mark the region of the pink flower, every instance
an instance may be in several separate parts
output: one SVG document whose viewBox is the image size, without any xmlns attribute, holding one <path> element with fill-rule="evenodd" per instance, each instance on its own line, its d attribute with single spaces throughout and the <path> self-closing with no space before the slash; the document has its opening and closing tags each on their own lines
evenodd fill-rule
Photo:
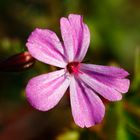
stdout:
<svg viewBox="0 0 140 140">
<path fill-rule="evenodd" d="M 111 66 L 104 66 L 88 64 L 81 63 L 88 49 L 90 41 L 90 33 L 88 28 L 86 24 L 84 24 L 82 16 L 73 14 L 71 14 L 66 18 L 62 17 L 60 20 L 60 25 L 63 43 L 59 40 L 57 36 L 54 32 L 47 29 L 35 29 L 31 34 L 28 39 L 27 46 L 28 50 L 33 57 L 47 64 L 53 65 L 62 68 L 62 69 L 47 74 L 43 74 L 34 78 L 30 80 L 26 88 L 26 95 L 31 105 L 37 109 L 42 111 L 46 111 L 51 109 L 58 104 L 58 103 L 68 88 L 69 86 L 70 95 L 70 99 L 73 117 L 76 124 L 81 127 L 90 127 L 96 124 L 101 122 L 104 116 L 105 112 L 105 107 L 98 94 L 111 101 L 116 101 L 121 100 L 122 94 L 127 92 L 130 84 L 129 80 L 125 78 L 129 74 L 124 69 L 118 68 Z"/>
</svg>

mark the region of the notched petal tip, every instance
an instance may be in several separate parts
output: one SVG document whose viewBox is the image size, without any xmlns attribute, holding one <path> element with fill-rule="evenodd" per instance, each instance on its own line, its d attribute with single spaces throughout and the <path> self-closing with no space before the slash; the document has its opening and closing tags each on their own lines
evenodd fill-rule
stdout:
<svg viewBox="0 0 140 140">
<path fill-rule="evenodd" d="M 78 19 L 82 20 L 80 21 L 83 22 L 83 16 L 78 14 L 69 14 L 68 17 L 69 20 L 73 19 L 71 20 L 76 19 L 77 20 Z"/>
<path fill-rule="evenodd" d="M 34 99 L 31 92 L 32 92 L 32 88 L 31 87 L 35 84 L 32 83 L 34 78 L 30 79 L 32 80 L 29 80 L 27 85 L 25 89 L 25 96 L 27 100 L 33 108 L 37 109 L 38 110 L 42 111 L 44 110 L 40 109 L 39 108 L 34 101 Z"/>
<path fill-rule="evenodd" d="M 61 17 L 60 20 L 60 24 L 63 24 L 63 22 L 67 22 L 69 20 L 65 17 Z M 60 25 L 60 27 L 61 27 L 61 26 Z"/>
<path fill-rule="evenodd" d="M 121 91 L 119 91 L 123 94 L 127 93 L 130 87 L 130 80 L 128 79 L 123 79 L 121 80 L 125 82 L 122 82 L 122 86 L 121 84 L 120 87 Z"/>
<path fill-rule="evenodd" d="M 30 34 L 27 40 L 26 47 L 28 48 L 28 43 L 27 45 L 28 42 L 32 42 L 32 39 L 36 33 L 40 30 L 39 28 L 35 28 Z"/>
<path fill-rule="evenodd" d="M 112 102 L 123 100 L 122 99 L 122 95 L 120 94 L 114 98 L 110 99 L 108 100 Z"/>
<path fill-rule="evenodd" d="M 128 72 L 128 71 L 125 70 L 125 69 L 117 67 L 113 67 L 116 68 L 120 69 L 120 72 L 118 72 L 119 75 L 119 73 L 124 75 L 125 76 L 121 78 L 124 78 L 130 75 Z"/>
</svg>

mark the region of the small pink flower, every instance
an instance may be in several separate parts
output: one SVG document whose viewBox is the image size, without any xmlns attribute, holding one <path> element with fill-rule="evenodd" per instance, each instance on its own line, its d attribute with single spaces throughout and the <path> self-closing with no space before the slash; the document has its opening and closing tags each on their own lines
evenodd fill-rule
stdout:
<svg viewBox="0 0 140 140">
<path fill-rule="evenodd" d="M 51 109 L 58 104 L 58 103 L 68 88 L 69 86 L 70 94 L 70 99 L 72 110 L 73 117 L 76 124 L 81 127 L 90 127 L 96 124 L 101 122 L 104 116 L 105 112 L 105 107 L 98 94 L 111 101 L 116 101 L 121 100 L 122 94 L 127 92 L 130 84 L 129 80 L 125 78 L 129 74 L 124 69 L 118 68 L 111 66 L 104 66 L 88 64 L 81 63 L 88 49 L 90 41 L 90 33 L 88 28 L 86 24 L 84 24 L 82 16 L 73 14 L 71 14 L 66 18 L 62 17 L 60 20 L 60 25 L 63 42 L 62 44 L 55 33 L 47 29 L 35 29 L 31 34 L 26 45 L 31 55 L 35 58 L 42 62 L 62 68 L 62 69 L 47 74 L 43 74 L 34 78 L 30 80 L 26 88 L 26 95 L 31 105 L 37 109 L 42 111 L 46 111 Z"/>
</svg>

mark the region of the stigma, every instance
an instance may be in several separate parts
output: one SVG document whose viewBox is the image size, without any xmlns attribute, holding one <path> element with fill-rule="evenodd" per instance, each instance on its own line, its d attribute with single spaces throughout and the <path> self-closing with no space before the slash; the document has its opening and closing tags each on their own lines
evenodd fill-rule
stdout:
<svg viewBox="0 0 140 140">
<path fill-rule="evenodd" d="M 68 62 L 67 69 L 70 74 L 76 74 L 76 76 L 79 72 L 80 64 L 79 62 L 70 62 L 69 64 Z"/>
</svg>

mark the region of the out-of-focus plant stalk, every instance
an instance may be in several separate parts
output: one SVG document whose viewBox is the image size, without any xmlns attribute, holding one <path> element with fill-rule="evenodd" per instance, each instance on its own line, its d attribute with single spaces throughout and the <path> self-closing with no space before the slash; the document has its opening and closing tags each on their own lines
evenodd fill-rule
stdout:
<svg viewBox="0 0 140 140">
<path fill-rule="evenodd" d="M 140 83 L 140 49 L 138 46 L 135 50 L 135 54 L 134 63 L 134 79 L 132 85 L 132 89 L 136 91 L 137 90 L 138 90 Z"/>
<path fill-rule="evenodd" d="M 1 62 L 0 63 L 0 71 L 3 72 L 18 72 L 26 70 L 30 68 L 34 65 L 35 61 L 35 59 L 31 56 L 29 52 L 25 51 L 27 52 L 23 52 L 12 56 L 5 60 Z"/>
<path fill-rule="evenodd" d="M 138 47 L 136 48 L 135 57 L 135 76 L 136 78 L 139 74 L 140 76 L 140 48 Z"/>
</svg>

